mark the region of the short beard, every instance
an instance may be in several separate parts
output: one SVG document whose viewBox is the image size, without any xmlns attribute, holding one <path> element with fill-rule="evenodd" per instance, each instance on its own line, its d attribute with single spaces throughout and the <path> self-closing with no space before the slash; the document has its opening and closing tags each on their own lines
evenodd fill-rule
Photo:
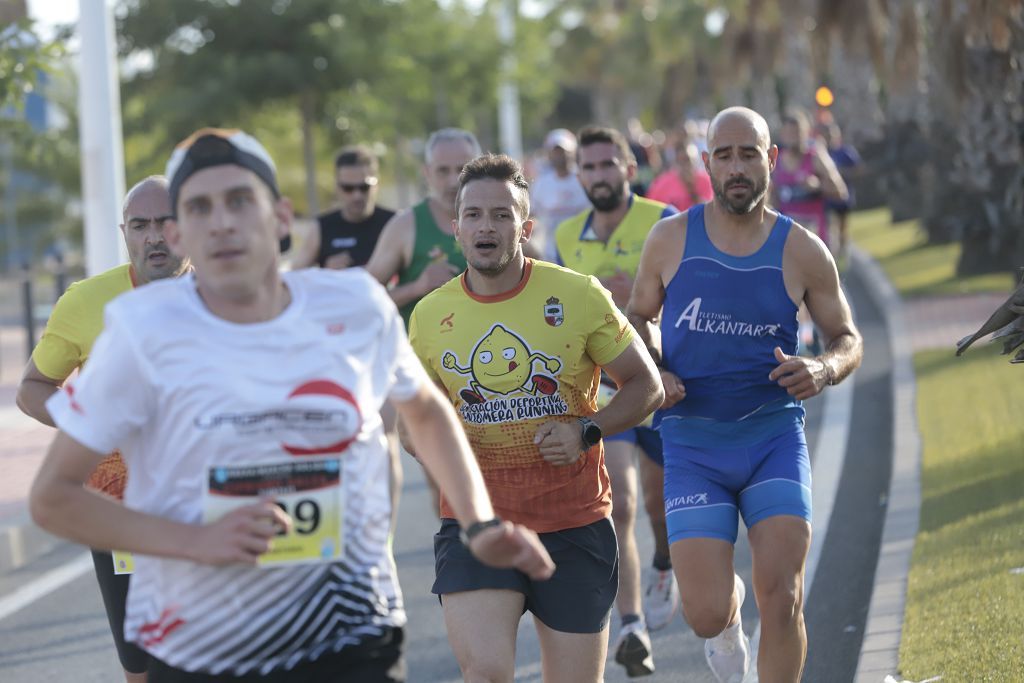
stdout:
<svg viewBox="0 0 1024 683">
<path fill-rule="evenodd" d="M 723 184 L 712 179 L 712 182 L 715 198 L 724 209 L 728 212 L 735 215 L 746 215 L 753 211 L 764 199 L 767 193 L 768 182 L 766 178 L 759 183 L 755 181 L 751 181 L 752 191 L 749 199 L 741 200 L 731 200 L 726 193 L 727 188 Z"/>
<path fill-rule="evenodd" d="M 515 251 L 506 252 L 499 258 L 497 262 L 489 263 L 469 262 L 469 265 L 480 274 L 486 277 L 495 277 L 502 274 L 507 267 L 511 264 L 514 259 Z"/>
<path fill-rule="evenodd" d="M 612 187 L 605 183 L 599 183 L 586 192 L 588 198 L 596 211 L 601 212 L 610 212 L 615 210 L 620 207 L 624 199 L 621 193 L 616 193 Z M 596 196 L 591 192 L 598 187 L 607 187 L 610 191 L 607 196 Z"/>
</svg>

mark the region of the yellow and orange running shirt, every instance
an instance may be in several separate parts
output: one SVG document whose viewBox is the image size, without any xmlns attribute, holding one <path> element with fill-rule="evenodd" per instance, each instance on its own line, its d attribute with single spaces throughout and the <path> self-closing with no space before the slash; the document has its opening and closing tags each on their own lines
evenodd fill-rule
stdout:
<svg viewBox="0 0 1024 683">
<path fill-rule="evenodd" d="M 634 331 L 596 279 L 552 264 L 527 259 L 523 280 L 515 289 L 500 296 L 478 296 L 467 289 L 464 273 L 428 295 L 414 308 L 409 327 L 410 342 L 431 378 L 445 388 L 459 415 L 480 466 L 497 514 L 542 533 L 586 525 L 610 515 L 611 491 L 601 443 L 592 448 L 571 466 L 553 466 L 543 460 L 533 439 L 539 427 L 549 420 L 572 422 L 595 412 L 600 367 L 616 359 L 630 344 Z M 455 517 L 442 495 L 441 516 Z"/>
<path fill-rule="evenodd" d="M 59 299 L 52 311 L 43 334 L 32 354 L 32 359 L 41 374 L 62 383 L 88 360 L 93 344 L 103 328 L 105 305 L 119 295 L 135 288 L 131 264 L 123 264 L 92 277 L 73 283 Z M 101 460 L 87 482 L 87 486 L 117 498 L 122 499 L 127 474 L 125 464 L 116 450 Z"/>
</svg>

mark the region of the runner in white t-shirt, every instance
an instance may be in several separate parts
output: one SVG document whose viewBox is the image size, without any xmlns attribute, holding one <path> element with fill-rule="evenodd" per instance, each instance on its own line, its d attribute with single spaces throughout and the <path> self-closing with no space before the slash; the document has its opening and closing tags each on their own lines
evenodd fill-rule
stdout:
<svg viewBox="0 0 1024 683">
<path fill-rule="evenodd" d="M 190 256 L 197 272 L 181 280 L 143 287 L 114 300 L 106 309 L 105 324 L 85 372 L 46 404 L 60 430 L 34 483 L 30 504 L 36 522 L 55 533 L 91 546 L 131 551 L 137 555 L 127 605 L 126 636 L 150 653 L 149 681 L 296 680 L 403 681 L 402 628 L 406 620 L 388 542 L 390 508 L 387 447 L 379 413 L 383 401 L 392 399 L 407 425 L 421 459 L 451 496 L 471 551 L 486 563 L 516 567 L 543 579 L 554 567 L 533 532 L 495 519 L 479 470 L 451 407 L 427 378 L 408 344 L 401 319 L 384 289 L 362 270 L 278 272 L 278 241 L 291 223 L 291 204 L 278 193 L 273 162 L 256 140 L 238 131 L 203 129 L 181 144 L 168 163 L 174 219 L 166 226 L 167 242 L 177 254 Z M 114 447 L 122 450 L 131 474 L 122 507 L 81 486 L 97 461 Z"/>
</svg>

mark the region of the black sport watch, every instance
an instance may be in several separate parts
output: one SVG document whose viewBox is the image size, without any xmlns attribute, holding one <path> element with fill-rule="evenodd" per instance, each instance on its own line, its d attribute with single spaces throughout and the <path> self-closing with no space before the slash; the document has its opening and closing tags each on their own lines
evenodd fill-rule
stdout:
<svg viewBox="0 0 1024 683">
<path fill-rule="evenodd" d="M 578 419 L 581 426 L 581 436 L 585 449 L 589 449 L 599 443 L 602 438 L 602 431 L 599 425 L 594 421 L 588 417 L 582 417 Z"/>
<path fill-rule="evenodd" d="M 460 530 L 460 539 L 464 545 L 468 547 L 473 538 L 488 528 L 499 526 L 503 523 L 500 518 L 496 517 L 492 519 L 474 522 L 467 527 Z"/>
</svg>

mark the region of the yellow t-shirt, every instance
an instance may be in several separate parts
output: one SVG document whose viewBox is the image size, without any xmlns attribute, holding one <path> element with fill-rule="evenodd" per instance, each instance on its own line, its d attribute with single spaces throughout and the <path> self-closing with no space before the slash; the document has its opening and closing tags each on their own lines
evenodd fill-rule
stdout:
<svg viewBox="0 0 1024 683">
<path fill-rule="evenodd" d="M 73 283 L 59 299 L 53 309 L 41 339 L 32 354 L 32 360 L 41 373 L 54 380 L 63 381 L 77 368 L 83 365 L 89 355 L 93 344 L 103 328 L 103 312 L 106 304 L 120 294 L 133 289 L 130 264 L 124 264 L 87 279 Z"/>
<path fill-rule="evenodd" d="M 561 223 L 556 229 L 555 236 L 560 262 L 564 266 L 585 274 L 603 278 L 613 276 L 618 269 L 635 277 L 645 240 L 653 225 L 665 215 L 669 205 L 633 195 L 631 207 L 606 242 L 596 239 L 585 239 L 584 233 L 591 211 L 587 210 Z M 670 209 L 670 213 L 675 213 L 674 209 Z"/>
<path fill-rule="evenodd" d="M 666 209 L 675 210 L 663 203 L 633 195 L 631 207 L 606 242 L 596 239 L 586 239 L 582 237 L 591 212 L 587 210 L 561 223 L 556 230 L 556 239 L 560 259 L 565 266 L 582 273 L 600 278 L 610 277 L 620 270 L 635 278 L 646 237 L 656 222 L 666 215 Z M 598 398 L 599 407 L 606 405 L 617 390 L 606 377 Z M 653 412 L 638 426 L 651 427 Z"/>
<path fill-rule="evenodd" d="M 543 533 L 586 525 L 610 515 L 611 493 L 601 444 L 591 449 L 572 466 L 553 466 L 543 461 L 533 440 L 539 426 L 550 420 L 572 421 L 595 412 L 599 367 L 616 359 L 629 345 L 634 331 L 596 279 L 547 263 L 528 260 L 524 276 L 518 288 L 499 296 L 482 297 L 466 289 L 464 274 L 426 296 L 414 309 L 409 326 L 410 342 L 432 379 L 444 386 L 459 415 L 483 473 L 497 514 Z M 442 500 L 441 516 L 455 516 L 446 501 Z"/>
<path fill-rule="evenodd" d="M 32 360 L 42 374 L 61 383 L 86 361 L 93 345 L 103 328 L 103 315 L 106 304 L 117 296 L 134 288 L 131 264 L 124 264 L 87 279 L 72 284 L 58 300 L 52 311 L 43 334 L 32 354 Z M 102 460 L 89 478 L 87 486 L 122 499 L 126 475 L 126 468 L 119 454 L 114 452 Z"/>
</svg>

